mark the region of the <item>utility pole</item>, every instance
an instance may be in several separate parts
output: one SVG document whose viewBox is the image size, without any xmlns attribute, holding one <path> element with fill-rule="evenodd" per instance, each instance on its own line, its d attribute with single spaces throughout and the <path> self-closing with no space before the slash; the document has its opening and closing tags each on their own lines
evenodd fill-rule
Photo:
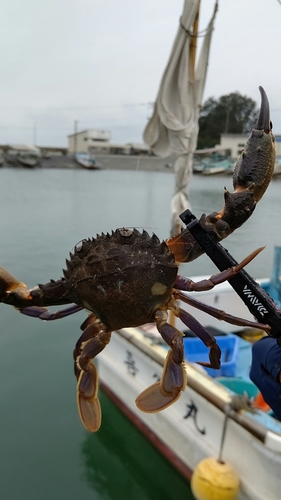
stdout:
<svg viewBox="0 0 281 500">
<path fill-rule="evenodd" d="M 78 126 L 78 122 L 76 119 L 74 122 L 74 156 L 77 152 L 77 140 Z"/>
<path fill-rule="evenodd" d="M 34 120 L 33 131 L 33 142 L 34 146 L 36 146 L 37 140 L 37 124 Z"/>
<path fill-rule="evenodd" d="M 229 126 L 229 122 L 230 108 L 229 102 L 227 100 L 226 116 L 225 126 L 225 130 L 224 133 L 228 133 Z"/>
</svg>

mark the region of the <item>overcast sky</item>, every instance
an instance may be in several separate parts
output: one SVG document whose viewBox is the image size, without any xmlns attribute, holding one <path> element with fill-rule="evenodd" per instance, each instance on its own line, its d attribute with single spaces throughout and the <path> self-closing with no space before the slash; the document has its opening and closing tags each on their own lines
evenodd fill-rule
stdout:
<svg viewBox="0 0 281 500">
<path fill-rule="evenodd" d="M 0 95 L 0 143 L 34 143 L 45 146 L 67 146 L 67 135 L 73 133 L 74 121 L 78 119 L 78 129 L 96 128 L 111 131 L 113 142 L 141 142 L 143 129 L 151 112 L 151 103 L 155 100 L 158 88 L 177 30 L 184 2 L 178 0 L 1 0 L 0 59 L 1 88 Z M 271 115 L 275 133 L 281 134 L 281 67 L 280 58 L 281 36 L 281 6 L 278 0 L 220 0 L 213 37 L 204 100 L 211 96 L 217 97 L 235 91 L 259 101 L 258 85 L 263 85 L 268 95 L 272 111 Z M 200 30 L 206 27 L 211 16 L 215 0 L 201 0 Z"/>
</svg>

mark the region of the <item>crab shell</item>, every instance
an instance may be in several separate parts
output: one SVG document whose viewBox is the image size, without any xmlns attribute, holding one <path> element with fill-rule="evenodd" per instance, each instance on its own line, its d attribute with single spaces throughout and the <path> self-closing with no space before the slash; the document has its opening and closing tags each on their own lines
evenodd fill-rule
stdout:
<svg viewBox="0 0 281 500">
<path fill-rule="evenodd" d="M 176 278 L 178 269 L 173 253 L 169 249 L 165 242 L 161 242 L 156 235 L 150 236 L 145 230 L 141 233 L 136 229 L 123 228 L 115 230 L 112 234 L 98 236 L 94 239 L 83 240 L 80 246 L 75 248 L 73 253 L 67 263 L 67 268 L 64 272 L 65 281 L 63 282 L 69 300 L 95 313 L 110 331 L 124 327 L 137 326 L 155 320 L 153 312 L 159 308 L 164 309 L 170 300 L 172 288 Z"/>
</svg>

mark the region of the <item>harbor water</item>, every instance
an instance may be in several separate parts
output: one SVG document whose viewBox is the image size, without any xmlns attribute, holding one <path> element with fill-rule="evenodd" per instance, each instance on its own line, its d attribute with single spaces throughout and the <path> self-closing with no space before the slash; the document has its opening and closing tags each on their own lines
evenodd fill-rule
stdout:
<svg viewBox="0 0 281 500">
<path fill-rule="evenodd" d="M 81 426 L 76 407 L 76 385 L 73 369 L 72 350 L 80 334 L 80 325 L 85 318 L 85 313 L 81 312 L 63 320 L 44 322 L 21 315 L 7 305 L 0 305 L 0 394 L 1 450 L 0 471 L 1 499 L 6 500 L 77 500 L 116 500 L 123 499 L 146 500 L 193 499 L 189 485 L 132 425 L 108 399 L 104 394 L 100 394 L 103 416 L 102 427 L 98 433 L 90 434 Z M 170 230 L 170 202 L 174 187 L 173 173 L 107 170 L 91 171 L 80 169 L 47 169 L 1 168 L 0 173 L 0 264 L 30 287 L 60 277 L 69 251 L 82 239 L 120 227 L 134 227 L 156 233 L 161 239 L 168 238 Z M 249 221 L 223 243 L 238 261 L 258 247 L 266 245 L 265 249 L 246 269 L 256 278 L 270 276 L 274 245 L 281 245 L 281 181 L 276 179 L 271 185 Z M 231 190 L 231 177 L 197 177 L 193 178 L 190 188 L 190 200 L 195 216 L 219 210 L 223 207 L 223 186 Z M 203 256 L 192 263 L 181 266 L 181 273 L 190 276 L 215 273 L 216 269 L 207 257 Z"/>
</svg>

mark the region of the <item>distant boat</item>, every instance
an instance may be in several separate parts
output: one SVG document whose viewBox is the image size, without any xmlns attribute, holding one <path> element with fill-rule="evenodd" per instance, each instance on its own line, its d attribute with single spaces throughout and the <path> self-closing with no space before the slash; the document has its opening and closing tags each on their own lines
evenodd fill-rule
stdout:
<svg viewBox="0 0 281 500">
<path fill-rule="evenodd" d="M 204 175 L 208 175 L 224 173 L 233 173 L 234 160 L 231 159 L 229 155 L 229 150 L 214 148 L 205 148 L 207 149 L 196 150 L 194 154 L 193 173 L 199 173 Z"/>
<path fill-rule="evenodd" d="M 41 154 L 40 149 L 35 146 L 28 145 L 22 144 L 11 144 L 6 146 L 5 158 L 6 162 L 14 166 L 22 165 L 25 167 L 32 168 L 36 166 L 39 162 L 41 158 Z"/>
<path fill-rule="evenodd" d="M 33 168 L 38 164 L 39 160 L 39 155 L 30 153 L 31 152 L 22 152 L 17 155 L 17 159 L 19 163 L 28 168 Z"/>
<path fill-rule="evenodd" d="M 195 159 L 193 163 L 193 173 L 196 174 L 201 174 L 204 168 L 204 166 L 201 160 L 197 160 Z"/>
<path fill-rule="evenodd" d="M 87 169 L 98 169 L 102 166 L 101 165 L 96 159 L 95 156 L 85 153 L 76 153 L 75 158 L 78 164 Z"/>
<path fill-rule="evenodd" d="M 204 159 L 203 162 L 203 168 L 201 173 L 204 175 L 211 175 L 229 172 L 230 173 L 232 173 L 233 169 L 233 161 L 230 159 L 225 159 L 216 161 L 209 160 L 204 162 Z"/>
</svg>

